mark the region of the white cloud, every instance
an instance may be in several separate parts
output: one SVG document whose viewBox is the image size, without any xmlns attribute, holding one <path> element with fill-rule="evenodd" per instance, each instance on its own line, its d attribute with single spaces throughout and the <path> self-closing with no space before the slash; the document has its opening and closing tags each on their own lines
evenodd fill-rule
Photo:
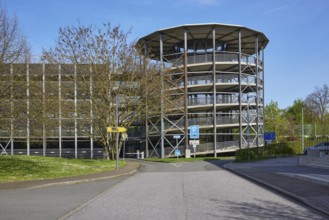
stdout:
<svg viewBox="0 0 329 220">
<path fill-rule="evenodd" d="M 281 6 L 274 8 L 270 10 L 264 12 L 263 14 L 270 14 L 275 13 L 279 11 L 281 11 L 289 7 L 291 5 L 281 5 Z"/>
</svg>

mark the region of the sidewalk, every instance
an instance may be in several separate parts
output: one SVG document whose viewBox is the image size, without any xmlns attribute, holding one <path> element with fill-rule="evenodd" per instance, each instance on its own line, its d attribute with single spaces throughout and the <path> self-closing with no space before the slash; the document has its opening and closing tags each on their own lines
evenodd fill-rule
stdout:
<svg viewBox="0 0 329 220">
<path fill-rule="evenodd" d="M 329 173 L 328 169 L 316 168 L 312 167 L 298 166 L 298 157 L 290 157 L 288 158 L 279 158 L 249 163 L 234 163 L 226 164 L 224 167 L 244 177 L 291 198 L 315 209 L 329 216 Z"/>
<path fill-rule="evenodd" d="M 43 187 L 50 186 L 70 184 L 75 184 L 85 182 L 89 182 L 101 180 L 109 179 L 121 176 L 130 175 L 134 174 L 135 173 L 141 168 L 141 164 L 134 162 L 128 162 L 126 166 L 117 170 L 92 174 L 78 176 L 68 177 L 53 179 L 42 180 L 28 181 L 16 182 L 0 183 L 0 190 L 7 190 L 26 189 L 30 189 Z"/>
</svg>

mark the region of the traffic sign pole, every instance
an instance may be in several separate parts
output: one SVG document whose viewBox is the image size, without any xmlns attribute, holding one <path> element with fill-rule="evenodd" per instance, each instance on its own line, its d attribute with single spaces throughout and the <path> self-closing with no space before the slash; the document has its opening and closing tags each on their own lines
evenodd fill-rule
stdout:
<svg viewBox="0 0 329 220">
<path fill-rule="evenodd" d="M 196 145 L 193 145 L 194 151 L 194 159 L 196 156 Z"/>
<path fill-rule="evenodd" d="M 122 135 L 123 141 L 123 162 L 125 159 L 125 143 L 128 138 L 128 137 L 127 133 L 123 133 Z"/>
<path fill-rule="evenodd" d="M 178 148 L 178 139 L 182 138 L 181 137 L 180 135 L 173 135 L 173 137 L 176 141 L 176 148 L 175 153 L 177 157 L 177 161 L 178 160 L 178 156 L 180 155 L 180 152 Z M 179 151 L 179 154 L 178 153 Z"/>
<path fill-rule="evenodd" d="M 118 163 L 119 157 L 118 153 L 119 154 L 118 150 L 119 140 L 119 134 L 117 131 L 116 136 L 116 169 L 117 171 L 119 166 Z M 116 127 L 118 127 L 119 121 L 118 106 L 118 95 L 116 95 Z"/>
</svg>

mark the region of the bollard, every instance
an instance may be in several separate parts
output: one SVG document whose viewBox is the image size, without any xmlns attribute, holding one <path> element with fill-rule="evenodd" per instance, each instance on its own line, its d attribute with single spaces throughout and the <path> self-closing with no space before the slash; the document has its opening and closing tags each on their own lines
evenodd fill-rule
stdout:
<svg viewBox="0 0 329 220">
<path fill-rule="evenodd" d="M 185 152 L 185 158 L 191 158 L 191 153 L 190 149 L 186 149 Z"/>
</svg>

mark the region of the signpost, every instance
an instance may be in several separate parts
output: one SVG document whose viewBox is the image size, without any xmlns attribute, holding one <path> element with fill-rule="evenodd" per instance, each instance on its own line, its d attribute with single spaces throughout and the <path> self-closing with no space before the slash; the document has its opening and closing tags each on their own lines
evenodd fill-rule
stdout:
<svg viewBox="0 0 329 220">
<path fill-rule="evenodd" d="M 110 133 L 123 133 L 127 131 L 127 128 L 123 127 L 107 127 L 107 132 Z"/>
<path fill-rule="evenodd" d="M 175 155 L 177 156 L 177 160 L 179 155 L 180 157 L 180 150 L 178 148 L 178 139 L 182 138 L 181 137 L 180 135 L 173 135 L 173 138 L 176 139 L 176 146 Z"/>
<path fill-rule="evenodd" d="M 196 145 L 194 143 L 193 147 L 194 149 L 194 159 L 196 156 Z"/>
<path fill-rule="evenodd" d="M 199 145 L 199 125 L 191 125 L 190 128 L 190 139 L 198 139 L 196 140 L 190 140 L 190 145 L 192 145 L 194 149 L 194 159 L 196 156 L 196 145 Z"/>
<path fill-rule="evenodd" d="M 123 145 L 123 160 L 124 162 L 125 154 L 125 143 L 128 138 L 128 134 L 126 133 L 122 133 Z"/>
<path fill-rule="evenodd" d="M 119 133 L 123 133 L 127 131 L 127 128 L 124 127 L 107 127 L 107 133 L 116 133 L 116 170 L 118 170 L 118 164 L 119 156 L 118 147 L 119 137 Z M 118 118 L 117 117 L 116 126 L 117 126 L 118 122 Z M 117 114 L 115 115 L 119 115 L 118 114 L 117 110 L 116 108 L 116 112 Z"/>
<path fill-rule="evenodd" d="M 276 132 L 264 132 L 264 140 L 267 141 L 268 144 L 271 144 L 272 141 L 276 140 Z"/>
<path fill-rule="evenodd" d="M 199 125 L 191 125 L 190 128 L 190 139 L 199 139 Z"/>
<path fill-rule="evenodd" d="M 199 145 L 200 143 L 200 141 L 198 140 L 190 140 L 189 143 L 191 145 Z"/>
<path fill-rule="evenodd" d="M 196 146 L 200 144 L 200 141 L 198 140 L 191 140 L 190 139 L 189 144 L 193 146 L 194 150 L 194 159 L 196 156 Z"/>
<path fill-rule="evenodd" d="M 175 151 L 175 155 L 177 158 L 177 160 L 180 155 L 181 154 L 179 149 L 176 149 Z"/>
</svg>

